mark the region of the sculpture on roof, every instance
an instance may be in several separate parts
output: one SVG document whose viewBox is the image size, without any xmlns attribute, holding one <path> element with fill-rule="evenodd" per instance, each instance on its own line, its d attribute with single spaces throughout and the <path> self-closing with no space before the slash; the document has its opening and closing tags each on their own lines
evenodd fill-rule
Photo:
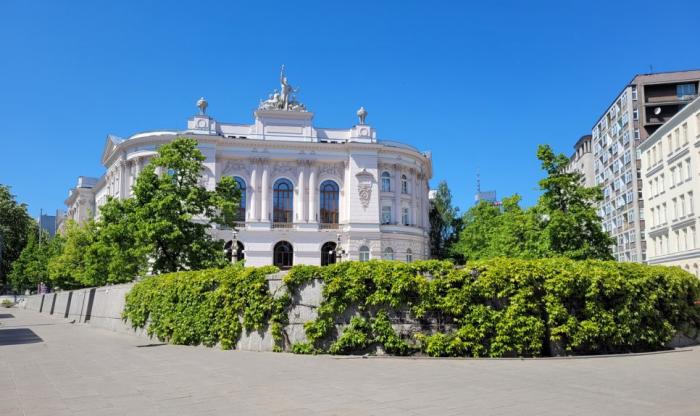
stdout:
<svg viewBox="0 0 700 416">
<path fill-rule="evenodd" d="M 280 91 L 275 89 L 273 93 L 269 95 L 268 99 L 260 102 L 258 109 L 267 110 L 299 111 L 303 112 L 307 111 L 305 106 L 297 100 L 295 94 L 299 92 L 299 88 L 295 88 L 289 83 L 285 73 L 285 68 L 282 64 L 280 75 Z"/>
<path fill-rule="evenodd" d="M 198 107 L 200 111 L 200 115 L 204 115 L 206 114 L 206 110 L 208 106 L 208 103 L 204 97 L 201 97 L 197 102 L 197 107 Z"/>
<path fill-rule="evenodd" d="M 359 123 L 360 125 L 364 125 L 365 124 L 365 120 L 368 113 L 367 112 L 363 106 L 362 105 L 358 111 L 357 110 L 357 115 L 359 119 Z"/>
</svg>

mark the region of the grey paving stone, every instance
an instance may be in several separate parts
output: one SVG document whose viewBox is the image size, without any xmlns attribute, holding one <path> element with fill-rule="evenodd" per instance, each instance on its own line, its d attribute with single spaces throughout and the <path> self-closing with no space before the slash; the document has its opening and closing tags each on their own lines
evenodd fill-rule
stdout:
<svg viewBox="0 0 700 416">
<path fill-rule="evenodd" d="M 491 415 L 699 415 L 700 411 L 697 388 L 700 383 L 700 348 L 662 354 L 604 358 L 550 360 L 445 360 L 378 358 L 367 359 L 228 351 L 207 348 L 163 345 L 143 348 L 143 340 L 133 336 L 96 329 L 84 324 L 71 324 L 29 311 L 17 309 L 2 323 L 13 328 L 29 328 L 41 341 L 0 346 L 0 414 L 5 415 L 193 415 L 459 415 L 468 414 Z"/>
</svg>

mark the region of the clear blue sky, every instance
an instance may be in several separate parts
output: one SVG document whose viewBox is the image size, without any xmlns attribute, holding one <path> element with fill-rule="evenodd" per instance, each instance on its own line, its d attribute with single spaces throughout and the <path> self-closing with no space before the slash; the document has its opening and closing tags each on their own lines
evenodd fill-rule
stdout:
<svg viewBox="0 0 700 416">
<path fill-rule="evenodd" d="M 277 87 L 279 66 L 285 63 L 291 83 L 302 88 L 300 97 L 314 113 L 317 127 L 349 127 L 356 121 L 355 112 L 361 104 L 369 111 L 367 121 L 377 129 L 381 138 L 400 140 L 433 152 L 434 174 L 431 186 L 445 178 L 463 210 L 473 203 L 476 170 L 480 169 L 483 189 L 497 189 L 499 196 L 520 193 L 527 205 L 534 203 L 541 172 L 534 155 L 538 143 L 551 143 L 556 150 L 569 154 L 577 138 L 589 132 L 597 117 L 635 73 L 649 72 L 700 68 L 698 18 L 700 11 L 699 1 L 478 1 L 432 2 L 326 1 L 246 2 L 58 1 L 3 0 L 0 6 L 0 183 L 11 185 L 19 200 L 28 204 L 33 215 L 63 207 L 63 201 L 79 175 L 98 176 L 104 172 L 99 160 L 107 133 L 127 136 L 146 129 L 185 129 L 187 118 L 196 112 L 195 102 L 201 95 L 209 99 L 211 115 L 223 121 L 249 123 L 258 100 Z"/>
</svg>

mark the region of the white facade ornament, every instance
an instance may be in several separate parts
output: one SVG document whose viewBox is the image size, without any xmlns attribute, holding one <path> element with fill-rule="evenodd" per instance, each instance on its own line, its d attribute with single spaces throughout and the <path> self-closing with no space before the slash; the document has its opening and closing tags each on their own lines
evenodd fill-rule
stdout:
<svg viewBox="0 0 700 416">
<path fill-rule="evenodd" d="M 260 102 L 258 109 L 265 110 L 276 110 L 291 111 L 306 112 L 307 110 L 304 104 L 297 101 L 295 94 L 301 91 L 297 88 L 294 88 L 288 81 L 284 71 L 284 65 L 282 65 L 280 76 L 280 89 L 279 91 L 275 89 L 268 97 L 268 99 Z"/>
<path fill-rule="evenodd" d="M 319 175 L 339 176 L 339 168 L 337 164 L 321 164 L 319 167 Z"/>
<path fill-rule="evenodd" d="M 371 196 L 371 192 L 374 178 L 372 174 L 364 169 L 355 175 L 358 181 L 358 194 L 361 204 L 364 208 L 368 208 Z"/>
<path fill-rule="evenodd" d="M 357 110 L 357 115 L 359 119 L 359 123 L 360 125 L 364 125 L 365 124 L 365 120 L 368 113 L 362 105 L 358 111 Z"/>
<path fill-rule="evenodd" d="M 239 172 L 247 172 L 247 165 L 240 161 L 227 160 L 225 164 L 222 172 L 223 176 L 227 176 Z"/>
<path fill-rule="evenodd" d="M 200 111 L 200 115 L 205 115 L 208 105 L 208 103 L 204 97 L 201 97 L 197 102 L 197 107 L 198 107 Z"/>
</svg>

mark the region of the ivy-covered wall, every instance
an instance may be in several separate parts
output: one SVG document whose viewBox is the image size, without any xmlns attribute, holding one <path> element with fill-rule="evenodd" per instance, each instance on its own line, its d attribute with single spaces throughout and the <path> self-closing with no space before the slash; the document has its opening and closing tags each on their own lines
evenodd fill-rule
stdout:
<svg viewBox="0 0 700 416">
<path fill-rule="evenodd" d="M 530 356 L 632 352 L 661 349 L 679 330 L 692 335 L 700 325 L 700 310 L 693 302 L 700 297 L 700 280 L 678 268 L 598 261 L 494 259 L 470 263 L 458 269 L 446 261 L 423 261 L 408 263 L 389 261 L 347 262 L 325 267 L 296 266 L 283 277 L 284 289 L 271 292 L 266 275 L 276 271 L 273 267 L 249 268 L 235 266 L 224 269 L 176 273 L 151 277 L 137 283 L 127 296 L 124 318 L 162 340 L 178 344 L 218 345 L 226 349 L 235 347 L 246 334 L 272 337 L 275 350 L 305 353 L 358 354 L 381 352 L 398 355 L 423 354 L 434 356 Z"/>
</svg>

